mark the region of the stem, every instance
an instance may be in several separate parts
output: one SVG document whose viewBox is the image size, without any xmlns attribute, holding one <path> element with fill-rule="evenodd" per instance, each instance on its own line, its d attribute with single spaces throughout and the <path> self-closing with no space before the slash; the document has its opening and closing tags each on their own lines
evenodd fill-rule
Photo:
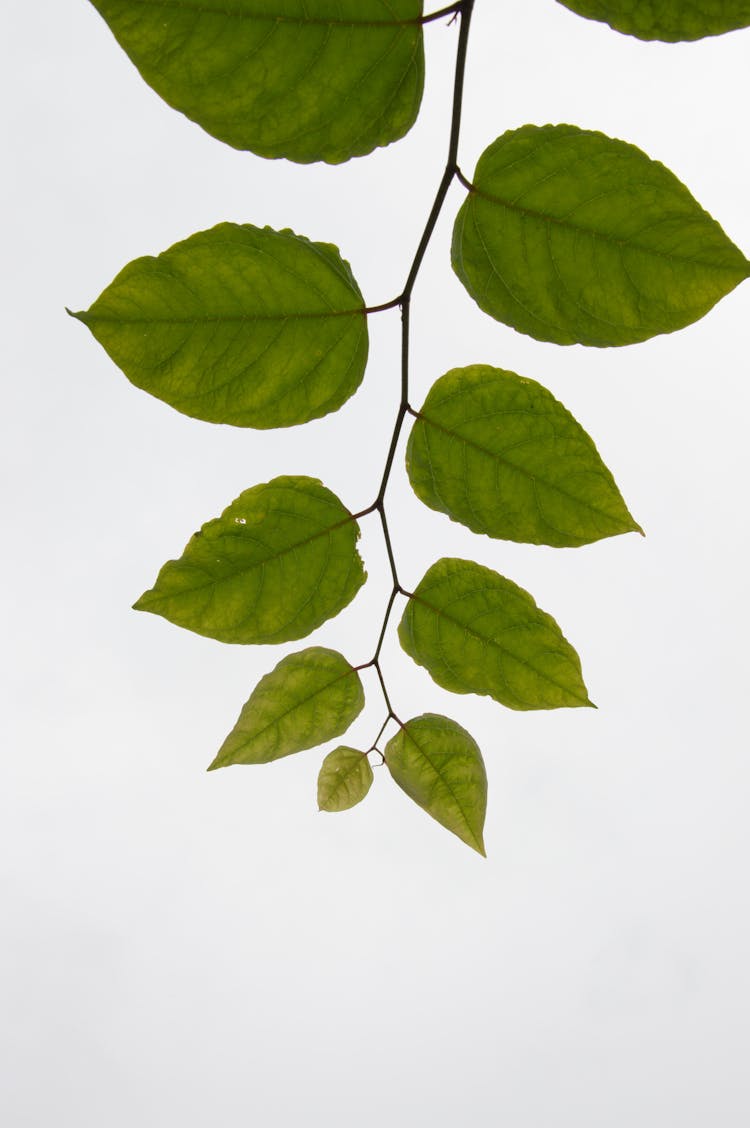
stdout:
<svg viewBox="0 0 750 1128">
<path fill-rule="evenodd" d="M 468 39 L 474 0 L 460 0 L 453 4 L 422 18 L 422 22 L 426 23 L 451 14 L 460 18 L 460 28 L 457 48 L 448 154 L 444 171 L 400 296 L 367 312 L 374 312 L 399 307 L 401 311 L 402 332 L 401 337 L 401 396 L 380 485 L 375 501 L 356 517 L 363 516 L 377 510 L 380 516 L 393 582 L 374 656 L 367 666 L 375 666 L 388 712 L 386 723 L 392 718 L 403 727 L 393 711 L 379 659 L 393 605 L 398 594 L 408 594 L 399 583 L 385 505 L 385 497 L 406 412 L 416 415 L 409 405 L 410 311 L 412 293 L 425 255 L 453 179 L 460 174 L 457 163 Z"/>
</svg>

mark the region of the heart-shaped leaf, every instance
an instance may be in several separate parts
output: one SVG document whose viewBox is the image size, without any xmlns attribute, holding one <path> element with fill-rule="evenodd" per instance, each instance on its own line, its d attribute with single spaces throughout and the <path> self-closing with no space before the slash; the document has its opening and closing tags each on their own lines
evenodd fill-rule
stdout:
<svg viewBox="0 0 750 1128">
<path fill-rule="evenodd" d="M 168 103 L 224 142 L 269 158 L 284 157 L 300 162 L 323 161 L 338 163 L 403 137 L 415 121 L 421 100 L 424 78 L 422 0 L 230 0 L 91 0 L 145 80 Z"/>
<path fill-rule="evenodd" d="M 538 607 L 530 594 L 492 570 L 466 560 L 444 558 L 431 567 L 409 599 L 398 630 L 402 648 L 443 687 L 454 692 L 487 695 L 510 708 L 520 710 L 546 709 L 592 705 L 582 679 L 580 660 L 553 618 Z"/>
<path fill-rule="evenodd" d="M 489 315 L 537 339 L 563 344 L 610 346 L 630 344 L 679 329 L 697 320 L 750 274 L 750 263 L 671 171 L 632 145 L 568 125 L 526 126 L 502 135 L 481 155 L 467 199 L 460 209 L 454 229 L 452 255 L 454 269 L 472 297 Z"/>
<path fill-rule="evenodd" d="M 310 241 L 291 232 L 226 223 L 177 243 L 157 257 L 142 257 L 127 265 L 87 311 L 76 313 L 131 382 L 189 416 L 216 423 L 259 428 L 272 428 L 304 423 L 338 409 L 359 387 L 369 352 L 364 301 L 350 269 L 333 246 Z"/>
<path fill-rule="evenodd" d="M 324 760 L 319 774 L 317 790 L 318 806 L 321 811 L 338 812 L 352 808 L 365 798 L 373 781 L 373 771 L 366 754 L 350 747 L 340 746 L 331 752 Z"/>
<path fill-rule="evenodd" d="M 483 856 L 485 852 L 483 833 L 487 800 L 487 777 L 481 753 L 473 738 L 459 725 L 444 716 L 426 714 L 407 722 L 385 747 L 385 762 L 394 780 L 405 793 L 436 820 Z"/>
<path fill-rule="evenodd" d="M 256 764 L 267 763 L 326 742 L 344 733 L 364 707 L 364 694 L 358 673 L 339 652 L 319 647 L 311 647 L 283 658 L 271 672 L 261 679 L 243 708 L 233 729 L 224 742 L 209 770 L 236 764 Z"/>
<path fill-rule="evenodd" d="M 428 506 L 451 517 L 476 532 L 507 540 L 556 546 L 577 546 L 629 531 L 642 531 L 630 514 L 613 479 L 588 435 L 551 393 L 537 383 L 509 372 L 483 365 L 449 371 L 433 385 L 411 431 L 406 454 L 408 474 L 416 495 Z"/>
<path fill-rule="evenodd" d="M 141 595 L 134 608 L 152 612 L 199 634 L 230 643 L 279 643 L 303 637 L 348 605 L 366 578 L 356 545 L 360 527 L 336 496 L 315 479 L 304 477 L 281 477 L 244 491 L 219 517 L 206 523 L 190 540 L 181 557 L 164 564 L 153 588 Z"/>
</svg>

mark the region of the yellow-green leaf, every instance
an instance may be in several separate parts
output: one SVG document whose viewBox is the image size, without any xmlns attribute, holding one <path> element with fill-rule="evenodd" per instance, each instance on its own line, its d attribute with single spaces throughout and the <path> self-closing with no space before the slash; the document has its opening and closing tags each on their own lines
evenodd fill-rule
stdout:
<svg viewBox="0 0 750 1128">
<path fill-rule="evenodd" d="M 537 339 L 563 344 L 613 346 L 630 344 L 679 329 L 697 320 L 750 274 L 750 263 L 671 171 L 630 144 L 569 125 L 526 126 L 502 135 L 481 155 L 468 196 L 457 215 L 452 244 L 453 267 L 471 296 L 489 315 Z"/>
<path fill-rule="evenodd" d="M 538 607 L 530 594 L 494 571 L 467 560 L 443 558 L 430 568 L 410 598 L 398 629 L 402 647 L 419 665 L 424 666 L 438 685 L 454 692 L 487 695 L 515 710 L 548 709 L 591 705 L 583 680 L 579 658 L 553 618 Z"/>
<path fill-rule="evenodd" d="M 312 242 L 291 232 L 225 223 L 179 242 L 158 256 L 138 258 L 124 268 L 87 311 L 76 313 L 132 383 L 187 415 L 211 422 L 258 428 L 288 427 L 315 419 L 339 408 L 357 390 L 364 373 L 369 346 L 364 300 L 348 265 L 332 245 Z"/>
<path fill-rule="evenodd" d="M 145 80 L 170 105 L 229 145 L 270 158 L 285 157 L 298 162 L 324 161 L 336 163 L 361 155 L 404 136 L 418 114 L 424 79 L 422 0 L 91 0 Z"/>
<path fill-rule="evenodd" d="M 644 40 L 682 41 L 699 39 L 750 26 L 750 0 L 559 0 L 564 6 L 585 17 L 607 23 L 614 29 Z"/>
<path fill-rule="evenodd" d="M 311 647 L 283 658 L 270 673 L 263 677 L 244 706 L 234 727 L 224 742 L 209 770 L 236 764 L 254 764 L 267 763 L 326 742 L 344 733 L 364 707 L 364 694 L 358 672 L 336 651 L 319 647 Z"/>
<path fill-rule="evenodd" d="M 407 795 L 437 821 L 485 857 L 483 834 L 487 800 L 487 777 L 480 750 L 470 734 L 455 722 L 441 715 L 425 714 L 407 722 L 385 747 L 385 762 L 394 780 Z"/>
<path fill-rule="evenodd" d="M 363 800 L 369 791 L 373 780 L 373 771 L 366 754 L 350 747 L 340 746 L 327 755 L 319 772 L 317 790 L 318 806 L 321 811 L 338 812 L 349 809 Z"/>
<path fill-rule="evenodd" d="M 464 524 L 473 531 L 508 540 L 556 546 L 577 546 L 640 528 L 632 518 L 613 479 L 588 435 L 567 410 L 540 384 L 507 371 L 481 365 L 449 371 L 433 385 L 411 431 L 406 456 L 409 477 L 416 494 L 426 505 Z"/>
<path fill-rule="evenodd" d="M 348 605 L 366 578 L 356 544 L 359 537 L 359 525 L 335 495 L 315 479 L 304 477 L 281 477 L 244 491 L 219 517 L 206 523 L 190 540 L 181 557 L 164 564 L 153 587 L 138 600 L 134 608 L 158 614 L 198 634 L 232 643 L 279 643 L 303 637 Z"/>
</svg>

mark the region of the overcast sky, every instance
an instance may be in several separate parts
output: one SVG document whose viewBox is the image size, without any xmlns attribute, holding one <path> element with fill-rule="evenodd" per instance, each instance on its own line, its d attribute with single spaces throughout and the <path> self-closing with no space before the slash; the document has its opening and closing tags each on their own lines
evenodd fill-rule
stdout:
<svg viewBox="0 0 750 1128">
<path fill-rule="evenodd" d="M 400 452 L 388 500 L 400 571 L 410 587 L 440 555 L 472 557 L 529 589 L 578 649 L 596 710 L 514 713 L 485 698 L 444 693 L 388 639 L 383 660 L 399 715 L 444 712 L 469 730 L 484 751 L 490 784 L 485 862 L 411 804 L 381 771 L 365 804 L 337 817 L 316 812 L 315 783 L 324 748 L 263 767 L 204 772 L 257 680 L 303 642 L 277 648 L 224 646 L 129 609 L 163 562 L 245 488 L 285 472 L 318 476 L 354 511 L 375 495 L 398 397 L 398 313 L 371 317 L 371 357 L 362 389 L 337 415 L 285 432 L 253 432 L 192 421 L 132 387 L 64 306 L 85 309 L 125 263 L 224 220 L 282 227 L 340 246 L 371 305 L 399 293 L 445 160 L 456 27 L 440 21 L 426 28 L 427 83 L 420 121 L 404 141 L 338 168 L 270 162 L 226 148 L 167 106 L 145 85 L 87 0 L 6 0 L 2 67 L 5 113 L 3 335 L 4 590 L 2 856 L 0 1115 L 9 1128 L 243 1128 L 507 1125 L 513 1128 L 743 1128 L 749 1121 L 748 845 L 748 411 L 747 284 L 684 332 L 618 350 L 560 348 L 518 335 L 480 313 L 449 269 L 450 230 L 462 193 L 454 186 L 413 296 L 414 403 L 447 368 L 479 362 L 505 367 L 546 384 L 590 432 L 644 532 L 572 551 L 522 546 L 480 538 L 421 506 L 408 489 Z M 576 16 L 552 0 L 477 0 L 470 47 L 460 162 L 467 174 L 495 136 L 522 123 L 570 122 L 631 141 L 667 164 L 746 252 L 750 251 L 750 147 L 746 141 L 750 31 L 687 45 L 643 44 Z M 370 656 L 390 583 L 378 523 L 370 517 L 360 541 L 370 579 L 354 603 L 311 637 L 359 662 Z M 384 715 L 374 676 L 366 709 L 345 740 L 369 745 Z"/>
</svg>

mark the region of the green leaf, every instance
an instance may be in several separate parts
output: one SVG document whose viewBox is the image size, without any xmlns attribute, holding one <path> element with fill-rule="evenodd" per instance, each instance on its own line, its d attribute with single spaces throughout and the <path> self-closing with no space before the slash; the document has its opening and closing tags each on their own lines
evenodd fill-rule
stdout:
<svg viewBox="0 0 750 1128">
<path fill-rule="evenodd" d="M 271 158 L 284 157 L 303 163 L 320 160 L 336 163 L 364 154 L 404 136 L 416 119 L 422 95 L 424 70 L 421 0 L 138 0 L 91 0 L 145 80 L 169 104 L 228 145 Z"/>
<path fill-rule="evenodd" d="M 394 780 L 403 791 L 437 821 L 482 855 L 486 857 L 483 836 L 487 797 L 487 777 L 481 753 L 473 738 L 461 726 L 444 716 L 426 714 L 409 721 L 389 742 L 385 751 L 385 762 Z"/>
<path fill-rule="evenodd" d="M 155 583 L 135 604 L 135 609 L 152 612 L 199 634 L 230 643 L 280 643 L 303 637 L 343 609 L 352 599 L 366 579 L 356 544 L 359 537 L 359 525 L 337 497 L 316 480 L 308 477 L 279 477 L 244 491 L 219 517 L 206 523 L 191 539 L 180 558 L 165 563 Z"/>
<path fill-rule="evenodd" d="M 682 41 L 699 39 L 750 26 L 750 0 L 656 0 L 558 0 L 567 8 L 585 17 L 607 23 L 614 29 L 644 40 Z"/>
<path fill-rule="evenodd" d="M 334 246 L 313 242 L 289 232 L 225 223 L 179 242 L 158 256 L 138 258 L 123 269 L 87 312 L 76 313 L 131 382 L 187 415 L 211 422 L 258 428 L 282 427 L 306 422 L 338 409 L 358 388 L 364 373 L 368 350 L 367 322 L 363 298 L 349 268 Z"/>
<path fill-rule="evenodd" d="M 538 607 L 529 593 L 493 571 L 470 561 L 444 558 L 431 567 L 409 599 L 398 629 L 402 647 L 419 665 L 424 666 L 437 684 L 453 692 L 486 695 L 515 710 L 548 709 L 591 705 L 582 677 L 579 658 L 552 617 Z"/>
<path fill-rule="evenodd" d="M 507 540 L 556 546 L 577 546 L 629 531 L 641 531 L 629 513 L 610 472 L 602 462 L 594 444 L 569 412 L 542 385 L 513 373 L 481 365 L 449 371 L 433 385 L 411 431 L 406 454 L 407 469 L 414 492 L 430 508 L 447 514 L 475 532 Z"/>
<path fill-rule="evenodd" d="M 209 770 L 236 764 L 256 764 L 267 763 L 315 746 L 341 735 L 358 716 L 364 705 L 364 694 L 358 673 L 339 652 L 319 647 L 312 647 L 283 658 L 272 672 L 263 677 L 244 706 L 233 729 L 224 742 Z"/>
<path fill-rule="evenodd" d="M 347 746 L 340 746 L 327 755 L 319 772 L 317 793 L 318 803 L 320 811 L 337 812 L 349 809 L 363 800 L 369 791 L 373 780 L 373 770 L 365 753 Z"/>
<path fill-rule="evenodd" d="M 500 136 L 480 158 L 469 194 L 459 212 L 454 229 L 452 255 L 454 270 L 480 307 L 495 318 L 538 339 L 563 344 L 579 343 L 595 346 L 628 345 L 681 328 L 700 318 L 750 273 L 748 260 L 670 171 L 632 145 L 568 125 L 526 126 Z"/>
</svg>

